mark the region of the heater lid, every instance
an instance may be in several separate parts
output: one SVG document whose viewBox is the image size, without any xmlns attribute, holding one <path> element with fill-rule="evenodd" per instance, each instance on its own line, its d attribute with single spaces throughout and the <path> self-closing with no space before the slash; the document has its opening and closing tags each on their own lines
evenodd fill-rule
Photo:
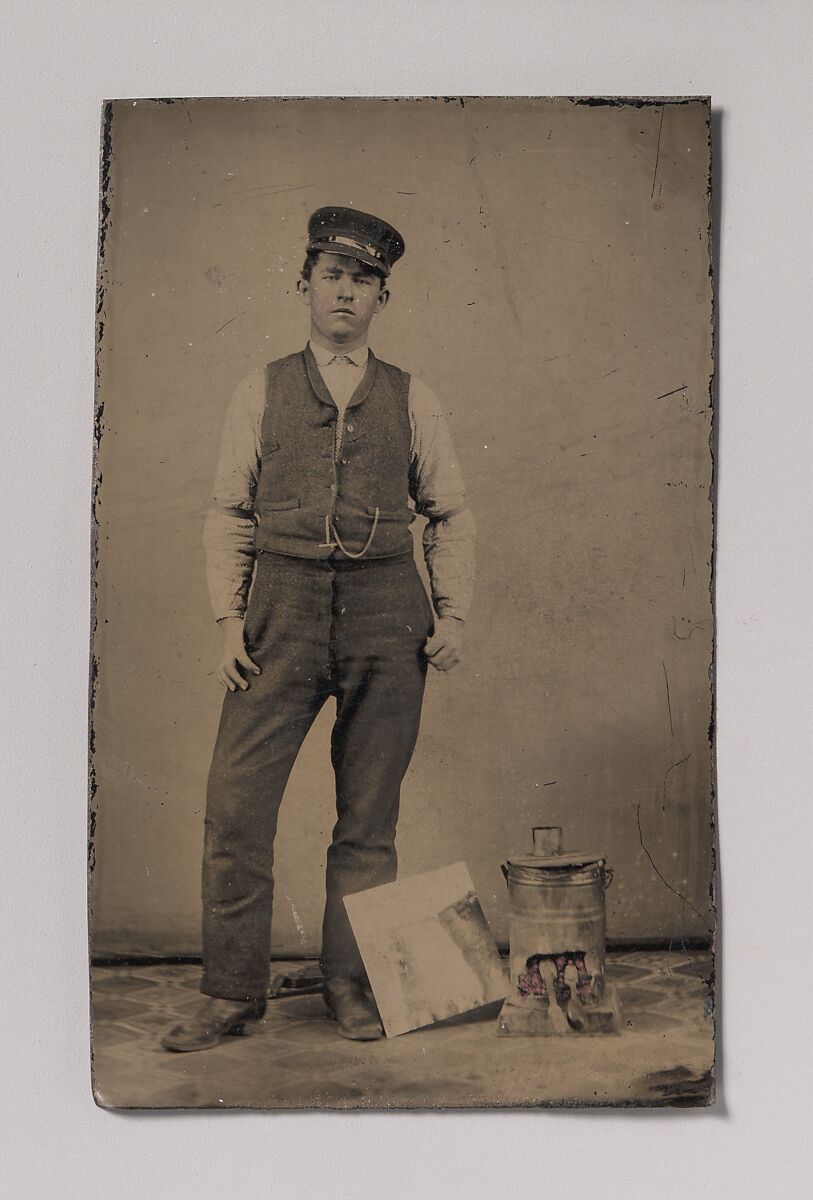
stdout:
<svg viewBox="0 0 813 1200">
<path fill-rule="evenodd" d="M 541 855 L 527 854 L 508 859 L 508 865 L 526 869 L 570 869 L 605 863 L 605 856 L 593 852 L 571 851 L 564 851 L 555 855 Z"/>
</svg>

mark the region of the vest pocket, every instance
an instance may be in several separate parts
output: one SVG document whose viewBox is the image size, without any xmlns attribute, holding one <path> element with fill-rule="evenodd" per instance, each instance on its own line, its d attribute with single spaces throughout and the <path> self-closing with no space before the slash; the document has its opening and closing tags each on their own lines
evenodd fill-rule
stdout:
<svg viewBox="0 0 813 1200">
<path fill-rule="evenodd" d="M 278 501 L 273 501 L 266 499 L 262 499 L 260 517 L 265 512 L 280 512 L 294 509 L 298 509 L 301 505 L 301 501 L 298 497 L 293 499 Z"/>
<path fill-rule="evenodd" d="M 371 506 L 366 508 L 368 516 L 374 518 L 377 513 L 379 522 L 394 522 L 409 526 L 415 518 L 416 514 L 413 510 L 407 508 L 396 510 L 385 510 Z"/>
<path fill-rule="evenodd" d="M 385 557 L 407 553 L 412 549 L 412 538 L 409 527 L 415 516 L 414 512 L 406 507 L 396 510 L 390 510 L 367 506 L 366 510 L 368 526 L 367 530 L 368 534 L 375 523 L 375 532 L 367 554 L 369 558 Z"/>
</svg>

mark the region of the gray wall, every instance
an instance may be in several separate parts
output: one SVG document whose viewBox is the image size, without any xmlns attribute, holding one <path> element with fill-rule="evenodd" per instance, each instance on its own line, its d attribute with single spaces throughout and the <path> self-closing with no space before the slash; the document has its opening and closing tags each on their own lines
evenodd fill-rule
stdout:
<svg viewBox="0 0 813 1200">
<path fill-rule="evenodd" d="M 533 823 L 562 823 L 570 846 L 605 852 L 617 875 L 608 895 L 609 934 L 624 938 L 699 936 L 710 926 L 710 453 L 711 287 L 708 274 L 707 107 L 701 103 L 640 108 L 494 99 L 468 102 L 120 102 L 115 105 L 100 379 L 101 422 L 95 771 L 97 776 L 93 927 L 97 953 L 197 952 L 204 784 L 221 698 L 213 673 L 220 639 L 208 609 L 201 538 L 225 406 L 246 369 L 304 345 L 307 313 L 293 298 L 308 213 L 323 203 L 345 203 L 383 215 L 405 233 L 408 252 L 393 274 L 391 304 L 372 329 L 375 352 L 425 379 L 444 399 L 479 529 L 478 590 L 468 629 L 468 663 L 455 674 L 430 677 L 420 741 L 403 790 L 398 846 L 404 875 L 465 859 L 498 939 L 508 934 L 500 860 L 527 845 Z M 325 851 L 333 819 L 326 710 L 303 748 L 286 795 L 279 835 L 274 948 L 283 954 L 318 950 Z"/>
</svg>

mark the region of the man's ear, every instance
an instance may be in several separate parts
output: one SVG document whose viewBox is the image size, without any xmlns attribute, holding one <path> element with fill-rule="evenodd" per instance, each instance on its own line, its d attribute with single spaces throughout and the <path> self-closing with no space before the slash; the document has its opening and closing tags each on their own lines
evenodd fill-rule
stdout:
<svg viewBox="0 0 813 1200">
<path fill-rule="evenodd" d="M 310 294 L 309 283 L 305 279 L 301 278 L 297 282 L 297 293 L 299 298 L 308 308 L 310 304 Z"/>
<path fill-rule="evenodd" d="M 377 299 L 376 313 L 381 312 L 385 307 L 389 299 L 390 294 L 388 289 L 382 287 L 382 288 Z"/>
</svg>

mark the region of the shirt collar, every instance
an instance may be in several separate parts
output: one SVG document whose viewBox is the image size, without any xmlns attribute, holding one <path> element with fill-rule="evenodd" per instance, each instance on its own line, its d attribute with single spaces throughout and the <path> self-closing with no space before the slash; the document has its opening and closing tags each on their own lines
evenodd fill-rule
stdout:
<svg viewBox="0 0 813 1200">
<path fill-rule="evenodd" d="M 342 357 L 344 352 L 325 349 L 309 341 L 309 346 L 318 366 L 323 367 L 328 366 L 336 355 Z M 366 367 L 369 354 L 369 347 L 365 344 L 352 351 L 345 352 L 344 356 L 348 357 L 357 367 Z"/>
</svg>

